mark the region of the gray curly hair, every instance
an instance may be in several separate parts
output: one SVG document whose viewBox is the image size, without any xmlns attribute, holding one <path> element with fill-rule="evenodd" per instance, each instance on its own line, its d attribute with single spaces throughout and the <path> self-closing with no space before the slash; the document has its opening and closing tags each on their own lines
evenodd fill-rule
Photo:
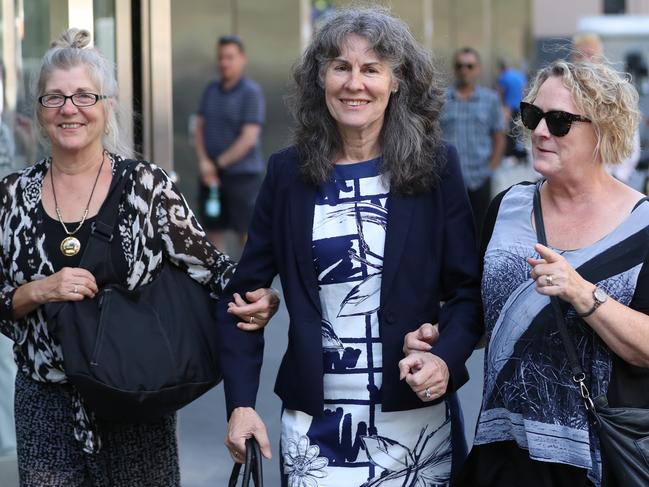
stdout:
<svg viewBox="0 0 649 487">
<path fill-rule="evenodd" d="M 390 63 L 393 78 L 398 84 L 398 91 L 392 94 L 386 110 L 380 137 L 383 161 L 381 171 L 390 181 L 391 188 L 403 194 L 414 194 L 430 189 L 438 181 L 445 155 L 441 149 L 441 133 L 439 118 L 444 98 L 443 79 L 430 56 L 413 37 L 405 23 L 391 15 L 387 9 L 374 6 L 342 9 L 335 11 L 315 34 L 313 40 L 293 69 L 293 88 L 288 100 L 296 125 L 293 136 L 301 161 L 301 173 L 306 181 L 315 185 L 322 184 L 329 179 L 335 156 L 342 148 L 342 140 L 335 121 L 329 112 L 325 103 L 324 74 L 330 62 L 340 55 L 342 47 L 350 35 L 357 35 L 366 39 L 379 58 Z"/>
<path fill-rule="evenodd" d="M 48 147 L 50 142 L 43 133 L 40 115 L 44 108 L 39 104 L 38 99 L 45 91 L 45 87 L 53 71 L 59 69 L 66 70 L 79 66 L 85 67 L 90 77 L 100 94 L 109 97 L 108 101 L 103 103 L 106 123 L 102 140 L 104 148 L 110 152 L 129 158 L 133 155 L 131 145 L 124 140 L 121 133 L 119 120 L 127 116 L 127 110 L 118 102 L 118 87 L 115 72 L 115 68 L 97 49 L 88 47 L 91 37 L 89 31 L 71 28 L 61 34 L 59 38 L 52 43 L 42 60 L 39 74 L 34 90 L 34 106 L 35 120 L 38 120 L 41 130 L 37 131 L 44 145 Z"/>
<path fill-rule="evenodd" d="M 540 70 L 531 84 L 524 101 L 533 103 L 542 84 L 550 77 L 559 77 L 570 92 L 573 100 L 580 113 L 591 121 L 596 134 L 597 144 L 594 157 L 604 163 L 618 164 L 629 156 L 633 150 L 633 141 L 641 117 L 638 108 L 638 94 L 628 74 L 619 73 L 609 66 L 603 63 L 582 62 L 574 63 L 564 60 L 558 60 Z M 515 122 L 529 145 L 529 133 L 519 119 Z"/>
</svg>

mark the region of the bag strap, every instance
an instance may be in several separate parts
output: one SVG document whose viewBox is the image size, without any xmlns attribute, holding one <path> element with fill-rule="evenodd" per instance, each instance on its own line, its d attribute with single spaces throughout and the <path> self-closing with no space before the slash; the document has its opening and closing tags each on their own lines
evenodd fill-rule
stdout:
<svg viewBox="0 0 649 487">
<path fill-rule="evenodd" d="M 262 457 L 259 445 L 254 437 L 246 439 L 246 448 L 244 469 L 242 487 L 249 487 L 251 478 L 255 487 L 263 487 Z M 241 463 L 235 463 L 232 470 L 228 485 L 228 487 L 236 487 L 237 481 L 241 468 Z"/>
<path fill-rule="evenodd" d="M 118 278 L 114 269 L 110 255 L 111 246 L 118 217 L 118 207 L 123 194 L 126 183 L 137 162 L 129 159 L 124 161 L 119 169 L 121 174 L 113 180 L 107 197 L 102 205 L 92 226 L 90 235 L 79 266 L 93 272 L 98 283 L 117 282 Z"/>
<path fill-rule="evenodd" d="M 554 296 L 550 296 L 551 305 L 558 329 L 568 360 L 572 375 L 573 381 L 578 384 L 582 398 L 587 409 L 592 411 L 595 408 L 589 390 L 585 383 L 586 376 L 580 364 L 574 343 L 567 329 L 561 304 L 558 297 Z M 533 208 L 537 239 L 542 245 L 547 246 L 547 240 L 542 212 L 540 193 L 540 188 L 545 180 L 540 180 L 536 185 L 533 201 Z"/>
</svg>

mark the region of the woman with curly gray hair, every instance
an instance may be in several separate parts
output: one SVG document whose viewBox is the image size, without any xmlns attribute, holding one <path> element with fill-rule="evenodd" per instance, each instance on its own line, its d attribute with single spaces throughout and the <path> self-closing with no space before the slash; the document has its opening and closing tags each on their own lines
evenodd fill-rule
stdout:
<svg viewBox="0 0 649 487">
<path fill-rule="evenodd" d="M 464 365 L 481 333 L 477 252 L 474 247 L 472 217 L 455 150 L 440 140 L 439 116 L 443 98 L 440 77 L 427 54 L 415 41 L 404 23 L 378 8 L 341 10 L 332 15 L 317 33 L 294 70 L 295 89 L 291 100 L 296 122 L 295 145 L 272 156 L 239 267 L 227 292 L 271 282 L 279 272 L 290 317 L 288 346 L 275 388 L 283 402 L 281 446 L 283 485 L 332 486 L 445 486 L 465 451 L 455 392 L 468 378 Z M 245 437 L 256 436 L 267 458 L 271 453 L 264 425 L 254 409 L 263 349 L 263 334 L 243 334 L 221 306 L 222 364 L 230 424 L 226 443 L 235 461 L 243 458 Z M 439 339 L 432 349 L 404 358 L 402 344 L 404 335 L 424 322 L 439 323 Z"/>
<path fill-rule="evenodd" d="M 638 96 L 629 79 L 604 64 L 556 62 L 539 72 L 521 106 L 520 126 L 533 151 L 534 167 L 544 178 L 537 184 L 518 184 L 497 196 L 491 204 L 483 237 L 484 266 L 482 291 L 487 339 L 484 394 L 475 440 L 460 486 L 480 487 L 493 486 L 560 487 L 628 485 L 614 478 L 598 435 L 581 396 L 578 379 L 582 378 L 599 405 L 607 401 L 610 407 L 649 407 L 649 214 L 649 204 L 645 196 L 611 177 L 604 166 L 623 160 L 631 152 L 639 115 L 637 108 Z M 584 375 L 580 378 L 568 357 L 550 298 L 559 297 L 560 310 Z M 539 229 L 544 227 L 548 245 L 541 245 L 536 237 Z M 406 347 L 417 351 L 420 347 L 407 339 Z M 535 197 L 542 212 L 533 214 Z"/>
</svg>

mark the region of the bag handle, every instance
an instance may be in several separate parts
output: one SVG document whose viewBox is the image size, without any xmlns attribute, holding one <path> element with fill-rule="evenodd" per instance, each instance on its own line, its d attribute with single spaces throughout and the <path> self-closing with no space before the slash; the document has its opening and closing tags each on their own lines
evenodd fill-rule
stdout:
<svg viewBox="0 0 649 487">
<path fill-rule="evenodd" d="M 585 383 L 586 376 L 580 364 L 574 343 L 567 329 L 561 304 L 559 300 L 556 296 L 551 296 L 550 299 L 557 326 L 568 360 L 571 369 L 573 381 L 578 384 L 581 396 L 587 409 L 593 411 L 594 405 L 588 388 Z M 540 188 L 545 180 L 540 180 L 536 185 L 533 201 L 533 208 L 537 239 L 542 245 L 547 246 L 547 239 L 544 226 L 540 195 Z"/>
<path fill-rule="evenodd" d="M 259 445 L 255 437 L 246 439 L 246 446 L 244 470 L 243 476 L 242 487 L 249 487 L 251 478 L 255 487 L 263 487 L 262 457 Z M 232 470 L 228 485 L 228 487 L 236 487 L 237 481 L 241 468 L 241 463 L 235 463 Z"/>
</svg>

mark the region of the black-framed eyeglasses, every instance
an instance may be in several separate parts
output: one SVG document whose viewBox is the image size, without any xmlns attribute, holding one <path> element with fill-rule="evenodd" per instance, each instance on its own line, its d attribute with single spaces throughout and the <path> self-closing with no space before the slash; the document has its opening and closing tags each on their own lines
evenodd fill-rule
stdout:
<svg viewBox="0 0 649 487">
<path fill-rule="evenodd" d="M 46 108 L 59 108 L 65 105 L 66 102 L 69 98 L 73 104 L 78 107 L 87 107 L 95 105 L 100 100 L 110 98 L 106 95 L 101 95 L 93 93 L 79 92 L 81 93 L 75 93 L 71 95 L 55 94 L 46 94 L 39 97 L 38 100 L 41 105 Z"/>
<path fill-rule="evenodd" d="M 582 116 L 563 111 L 554 110 L 554 111 L 543 112 L 539 107 L 529 103 L 521 102 L 520 104 L 521 120 L 523 124 L 527 129 L 532 130 L 536 129 L 541 120 L 545 118 L 548 129 L 553 136 L 562 137 L 566 135 L 569 131 L 573 122 L 582 122 L 591 123 L 591 120 Z"/>
</svg>

